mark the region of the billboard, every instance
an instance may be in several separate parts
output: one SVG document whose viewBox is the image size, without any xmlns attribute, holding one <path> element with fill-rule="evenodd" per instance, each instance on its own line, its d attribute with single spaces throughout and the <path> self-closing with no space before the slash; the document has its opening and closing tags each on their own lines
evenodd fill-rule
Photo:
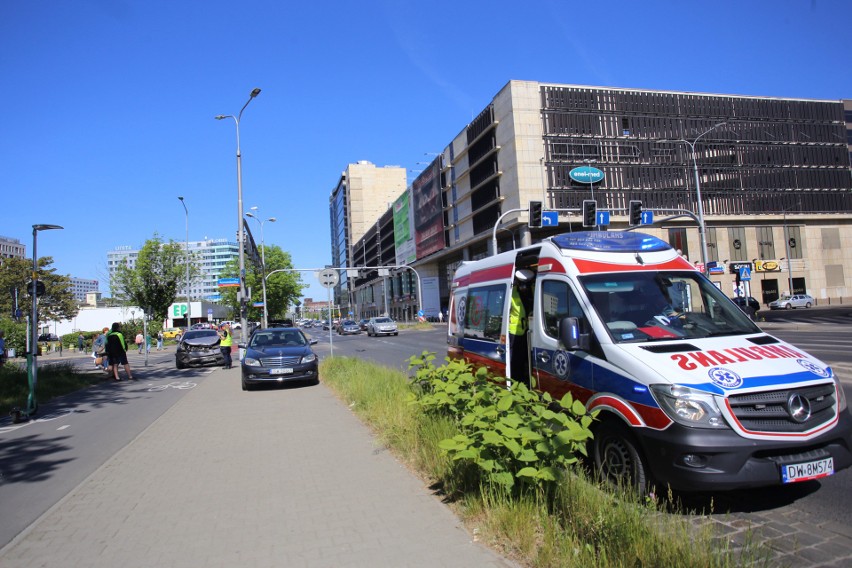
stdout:
<svg viewBox="0 0 852 568">
<path fill-rule="evenodd" d="M 437 157 L 413 182 L 411 188 L 411 198 L 413 202 L 414 235 L 415 239 L 416 258 L 421 259 L 444 248 L 444 237 L 443 210 L 440 183 L 440 161 Z"/>
<path fill-rule="evenodd" d="M 413 226 L 409 192 L 408 189 L 393 203 L 393 219 L 395 250 L 396 256 L 395 260 L 397 265 L 406 265 L 412 263 L 416 258 L 415 243 L 411 229 Z"/>
</svg>

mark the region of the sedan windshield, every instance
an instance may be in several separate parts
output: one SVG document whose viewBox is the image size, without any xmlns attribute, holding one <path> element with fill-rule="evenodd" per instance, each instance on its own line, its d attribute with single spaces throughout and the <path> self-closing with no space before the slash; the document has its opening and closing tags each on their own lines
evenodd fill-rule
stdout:
<svg viewBox="0 0 852 568">
<path fill-rule="evenodd" d="M 305 338 L 298 330 L 274 330 L 269 330 L 257 332 L 252 336 L 249 347 L 257 349 L 265 349 L 271 347 L 294 347 L 307 345 Z"/>
<path fill-rule="evenodd" d="M 214 330 L 192 330 L 185 333 L 183 339 L 184 341 L 206 337 L 218 337 L 218 333 Z"/>
<path fill-rule="evenodd" d="M 375 318 L 374 321 L 376 323 L 393 323 L 393 320 L 389 318 L 385 317 L 381 317 L 379 318 Z"/>
<path fill-rule="evenodd" d="M 760 331 L 747 315 L 720 291 L 714 284 L 699 273 L 691 272 L 657 273 L 648 272 L 591 275 L 579 278 L 592 304 L 615 342 L 640 342 L 756 333 Z"/>
</svg>

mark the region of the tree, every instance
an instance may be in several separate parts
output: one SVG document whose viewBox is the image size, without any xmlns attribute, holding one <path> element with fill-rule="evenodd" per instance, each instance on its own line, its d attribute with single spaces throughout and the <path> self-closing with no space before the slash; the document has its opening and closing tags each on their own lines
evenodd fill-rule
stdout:
<svg viewBox="0 0 852 568">
<path fill-rule="evenodd" d="M 40 321 L 71 319 L 77 315 L 78 307 L 72 292 L 70 279 L 68 276 L 56 274 L 52 257 L 42 257 L 37 259 L 38 279 L 45 284 L 45 294 L 39 298 L 38 307 Z M 27 284 L 32 278 L 32 260 L 17 258 L 2 258 L 0 262 L 0 315 L 11 318 L 14 314 L 14 294 L 17 289 L 17 304 L 24 317 L 31 317 L 32 298 L 27 294 Z"/>
<path fill-rule="evenodd" d="M 117 267 L 111 282 L 112 293 L 127 303 L 141 307 L 154 320 L 165 320 L 168 314 L 168 309 L 177 298 L 177 292 L 181 285 L 185 283 L 187 262 L 190 263 L 190 279 L 196 277 L 198 270 L 193 259 L 186 254 L 179 243 L 172 240 L 166 243 L 155 233 L 153 238 L 146 241 L 139 253 L 134 268 L 122 264 Z"/>
<path fill-rule="evenodd" d="M 281 318 L 286 315 L 288 307 L 295 304 L 302 295 L 302 290 L 308 286 L 302 283 L 299 272 L 279 272 L 267 279 L 267 302 L 269 306 L 269 319 Z M 290 253 L 284 251 L 276 245 L 264 245 L 267 275 L 275 270 L 293 268 Z M 251 289 L 252 302 L 258 302 L 262 300 L 262 279 L 261 266 L 248 263 L 246 273 L 246 286 Z M 239 303 L 237 299 L 238 287 L 223 289 L 221 304 L 229 306 L 233 309 L 233 314 L 239 314 Z M 221 277 L 237 277 L 239 272 L 238 258 L 228 262 Z M 247 316 L 249 320 L 257 321 L 261 319 L 262 310 L 249 305 Z"/>
</svg>

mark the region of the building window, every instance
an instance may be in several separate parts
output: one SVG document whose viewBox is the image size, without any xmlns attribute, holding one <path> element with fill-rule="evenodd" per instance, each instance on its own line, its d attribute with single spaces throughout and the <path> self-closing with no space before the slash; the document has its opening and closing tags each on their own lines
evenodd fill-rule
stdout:
<svg viewBox="0 0 852 568">
<path fill-rule="evenodd" d="M 688 245 L 686 235 L 686 228 L 673 228 L 668 230 L 668 241 L 671 246 L 679 251 L 684 256 L 688 259 L 689 255 Z"/>
<path fill-rule="evenodd" d="M 744 228 L 740 227 L 732 227 L 728 229 L 729 243 L 730 243 L 729 252 L 729 257 L 731 261 L 744 261 L 751 260 L 747 258 L 745 234 Z"/>
</svg>

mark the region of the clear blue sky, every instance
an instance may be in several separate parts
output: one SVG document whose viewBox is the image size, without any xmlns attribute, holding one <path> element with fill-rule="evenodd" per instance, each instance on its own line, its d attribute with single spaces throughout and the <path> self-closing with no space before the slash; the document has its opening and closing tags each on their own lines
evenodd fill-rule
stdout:
<svg viewBox="0 0 852 568">
<path fill-rule="evenodd" d="M 316 1 L 312 2 L 193 0 L 5 0 L 0 3 L 0 181 L 0 234 L 22 240 L 31 256 L 33 223 L 59 224 L 66 229 L 39 234 L 38 254 L 52 256 L 59 272 L 98 280 L 107 292 L 106 252 L 120 245 L 139 246 L 156 232 L 165 239 L 185 240 L 184 211 L 176 196 L 184 195 L 189 209 L 190 239 L 235 238 L 237 220 L 234 120 L 215 121 L 215 114 L 237 114 L 255 86 L 263 90 L 244 112 L 241 127 L 244 203 L 280 220 L 264 225 L 265 241 L 291 252 L 296 267 L 317 267 L 330 262 L 328 197 L 346 164 L 360 160 L 421 170 L 424 153 L 440 151 L 511 79 L 604 86 L 767 96 L 830 99 L 852 98 L 852 3 L 847 0 L 629 1 L 587 2 L 548 0 Z M 326 292 L 309 274 L 306 295 L 324 300 Z"/>
</svg>

